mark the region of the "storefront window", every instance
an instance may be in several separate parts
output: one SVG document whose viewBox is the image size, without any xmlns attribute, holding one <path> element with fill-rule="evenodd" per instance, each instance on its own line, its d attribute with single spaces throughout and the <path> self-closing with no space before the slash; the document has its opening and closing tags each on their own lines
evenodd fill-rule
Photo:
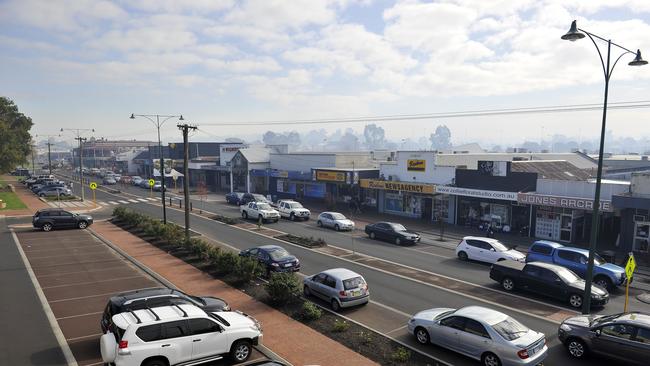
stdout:
<svg viewBox="0 0 650 366">
<path fill-rule="evenodd" d="M 403 213 L 408 213 L 414 215 L 421 215 L 422 209 L 422 198 L 418 196 L 408 194 L 390 193 L 387 192 L 385 195 L 384 206 L 385 211 L 389 211 Z"/>
<path fill-rule="evenodd" d="M 433 198 L 434 221 L 440 218 L 446 221 L 449 215 L 449 195 L 438 195 Z"/>
<path fill-rule="evenodd" d="M 639 252 L 649 253 L 650 239 L 650 222 L 637 222 L 635 225 L 635 234 L 633 250 Z"/>
<path fill-rule="evenodd" d="M 461 199 L 459 202 L 459 224 L 463 224 L 467 226 L 477 226 L 485 223 L 489 223 L 493 227 L 497 229 L 501 229 L 510 223 L 510 209 L 509 205 L 475 201 L 473 200 Z"/>
</svg>

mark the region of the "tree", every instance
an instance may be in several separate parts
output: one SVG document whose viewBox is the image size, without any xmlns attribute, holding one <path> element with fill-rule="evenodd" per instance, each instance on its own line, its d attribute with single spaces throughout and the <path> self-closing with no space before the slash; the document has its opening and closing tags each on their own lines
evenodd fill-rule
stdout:
<svg viewBox="0 0 650 366">
<path fill-rule="evenodd" d="M 347 130 L 340 140 L 339 143 L 340 148 L 344 151 L 356 151 L 358 148 L 359 139 L 358 138 L 353 132 L 352 130 Z"/>
<path fill-rule="evenodd" d="M 268 145 L 279 145 L 283 144 L 294 145 L 300 145 L 300 134 L 294 131 L 286 133 L 276 133 L 272 131 L 266 131 L 263 136 L 263 142 Z"/>
<path fill-rule="evenodd" d="M 448 149 L 452 147 L 451 140 L 451 133 L 449 129 L 446 125 L 440 125 L 436 128 L 435 133 L 431 134 L 429 139 L 431 142 L 431 148 L 439 151 Z"/>
<path fill-rule="evenodd" d="M 26 158 L 31 151 L 31 136 L 29 132 L 33 124 L 31 118 L 26 116 L 20 112 L 12 100 L 0 96 L 0 173 L 5 173 L 26 162 Z"/>
<path fill-rule="evenodd" d="M 374 124 L 365 125 L 363 135 L 364 133 L 364 138 L 366 146 L 370 149 L 374 149 L 383 148 L 386 142 L 385 139 L 385 132 L 383 128 L 378 126 Z"/>
</svg>

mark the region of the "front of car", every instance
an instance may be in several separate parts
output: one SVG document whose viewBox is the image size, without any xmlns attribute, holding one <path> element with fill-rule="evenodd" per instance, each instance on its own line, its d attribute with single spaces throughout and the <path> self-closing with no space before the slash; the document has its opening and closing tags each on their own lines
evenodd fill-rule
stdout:
<svg viewBox="0 0 650 366">
<path fill-rule="evenodd" d="M 289 204 L 291 211 L 297 219 L 298 218 L 309 219 L 310 215 L 310 211 L 302 206 L 303 205 L 297 202 L 293 202 Z"/>
<path fill-rule="evenodd" d="M 267 203 L 258 203 L 257 206 L 257 210 L 260 215 L 262 215 L 263 219 L 271 219 L 275 220 L 280 218 L 280 215 L 278 211 L 274 209 Z"/>
<path fill-rule="evenodd" d="M 489 243 L 500 253 L 500 255 L 506 259 L 524 263 L 526 262 L 526 255 L 521 252 L 516 250 L 517 249 L 507 247 L 506 245 L 497 240 L 494 240 Z"/>
<path fill-rule="evenodd" d="M 283 248 L 279 247 L 272 247 L 266 250 L 270 257 L 270 263 L 271 269 L 275 272 L 296 272 L 300 270 L 300 262 L 295 256 L 291 254 Z"/>
<path fill-rule="evenodd" d="M 420 241 L 421 238 L 420 235 L 415 232 L 407 230 L 403 225 L 399 224 L 391 224 L 392 227 L 396 234 L 400 235 L 401 241 L 408 243 L 414 244 Z"/>
<path fill-rule="evenodd" d="M 579 315 L 565 319 L 560 325 L 558 329 L 558 338 L 566 347 L 570 355 L 575 358 L 583 358 L 587 353 L 589 349 L 593 347 L 592 342 L 592 338 L 596 335 L 592 331 L 592 327 L 602 325 L 619 317 L 622 314 L 614 314 L 612 315 Z"/>
<path fill-rule="evenodd" d="M 567 284 L 578 293 L 584 297 L 586 285 L 586 282 L 580 278 L 574 273 L 567 269 L 565 271 L 560 271 L 558 273 Z M 591 289 L 591 306 L 603 306 L 607 304 L 609 300 L 609 294 L 607 290 L 599 286 L 592 284 Z M 570 276 L 565 272 L 569 272 L 572 274 Z"/>
<path fill-rule="evenodd" d="M 230 341 L 238 339 L 251 339 L 254 346 L 260 344 L 263 336 L 262 327 L 259 321 L 247 314 L 240 311 L 225 311 L 223 312 L 209 312 L 208 314 L 220 323 L 226 329 L 226 333 Z"/>
<path fill-rule="evenodd" d="M 77 223 L 82 221 L 86 222 L 89 227 L 92 223 L 93 225 L 93 217 L 89 215 L 85 214 L 74 214 L 76 219 Z"/>
<path fill-rule="evenodd" d="M 341 230 L 354 230 L 355 226 L 355 223 L 351 220 L 347 218 L 343 215 L 339 213 L 331 213 L 332 217 L 333 217 L 334 225 L 338 225 Z"/>
<path fill-rule="evenodd" d="M 414 334 L 418 339 L 421 343 L 425 343 L 422 337 L 426 335 L 419 335 L 415 333 L 416 329 L 420 327 L 428 329 L 438 320 L 447 315 L 452 313 L 457 309 L 449 308 L 434 308 L 418 312 L 409 319 L 407 326 L 409 333 Z"/>
</svg>

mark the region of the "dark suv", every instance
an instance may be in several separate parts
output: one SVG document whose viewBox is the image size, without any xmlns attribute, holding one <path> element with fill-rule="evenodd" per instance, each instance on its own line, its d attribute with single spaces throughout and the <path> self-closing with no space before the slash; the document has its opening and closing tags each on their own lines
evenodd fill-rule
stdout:
<svg viewBox="0 0 650 366">
<path fill-rule="evenodd" d="M 55 228 L 75 228 L 84 229 L 93 223 L 93 219 L 90 215 L 73 213 L 57 208 L 50 208 L 48 209 L 43 209 L 39 210 L 34 214 L 32 223 L 35 228 L 40 228 L 44 231 L 50 231 Z"/>
<path fill-rule="evenodd" d="M 240 198 L 238 205 L 239 203 L 240 207 L 242 205 L 246 205 L 250 202 L 261 202 L 270 203 L 268 199 L 264 196 L 260 194 L 246 193 Z"/>
<path fill-rule="evenodd" d="M 110 329 L 111 325 L 111 320 L 114 315 L 124 312 L 171 305 L 190 304 L 200 307 L 207 312 L 218 311 L 231 311 L 229 305 L 222 299 L 214 297 L 204 296 L 199 297 L 189 295 L 179 290 L 164 288 L 149 288 L 145 289 L 126 292 L 118 294 L 110 298 L 102 316 L 100 323 L 103 333 Z"/>
</svg>

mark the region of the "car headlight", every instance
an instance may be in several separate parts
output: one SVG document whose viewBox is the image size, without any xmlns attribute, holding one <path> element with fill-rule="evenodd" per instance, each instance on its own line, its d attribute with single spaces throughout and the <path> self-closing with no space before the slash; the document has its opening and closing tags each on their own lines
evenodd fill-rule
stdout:
<svg viewBox="0 0 650 366">
<path fill-rule="evenodd" d="M 275 267 L 279 267 L 279 264 L 277 263 L 271 263 L 271 265 Z"/>
<path fill-rule="evenodd" d="M 573 329 L 570 326 L 564 323 L 563 323 L 560 325 L 560 329 L 567 332 L 571 331 Z"/>
</svg>

